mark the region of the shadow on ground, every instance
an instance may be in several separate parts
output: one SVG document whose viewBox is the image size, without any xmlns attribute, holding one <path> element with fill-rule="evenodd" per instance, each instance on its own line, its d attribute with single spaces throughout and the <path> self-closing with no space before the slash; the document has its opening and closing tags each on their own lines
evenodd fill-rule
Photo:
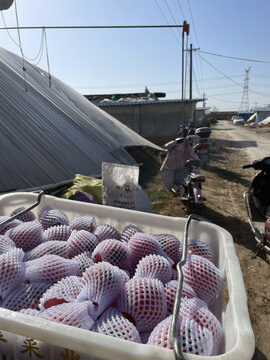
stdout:
<svg viewBox="0 0 270 360">
<path fill-rule="evenodd" d="M 257 142 L 255 141 L 250 141 L 240 140 L 236 141 L 232 140 L 226 140 L 222 139 L 222 145 L 227 148 L 233 148 L 237 149 L 241 148 L 256 147 L 257 147 Z"/>
<path fill-rule="evenodd" d="M 189 211 L 195 213 L 211 221 L 215 224 L 218 225 L 228 231 L 232 236 L 234 243 L 244 247 L 250 251 L 250 255 L 253 255 L 257 249 L 255 240 L 249 224 L 237 218 L 230 215 L 231 214 L 225 215 L 221 214 L 218 210 L 216 211 L 204 204 L 203 207 L 199 209 L 200 208 L 194 208 Z M 263 259 L 265 258 L 263 251 L 261 252 L 257 255 Z"/>
<path fill-rule="evenodd" d="M 246 188 L 248 188 L 251 182 L 245 179 L 240 175 L 232 171 L 226 169 L 219 166 L 214 166 L 210 164 L 208 164 L 206 170 L 215 174 L 222 179 L 229 181 L 233 183 L 237 183 L 242 185 Z"/>
<path fill-rule="evenodd" d="M 266 357 L 256 346 L 255 351 L 255 352 L 253 356 L 252 360 L 267 360 L 270 358 Z"/>
</svg>

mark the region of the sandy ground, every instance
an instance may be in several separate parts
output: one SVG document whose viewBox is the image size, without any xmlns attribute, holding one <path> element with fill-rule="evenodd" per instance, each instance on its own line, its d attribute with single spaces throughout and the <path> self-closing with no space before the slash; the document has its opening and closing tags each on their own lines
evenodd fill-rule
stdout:
<svg viewBox="0 0 270 360">
<path fill-rule="evenodd" d="M 202 191 L 207 200 L 203 208 L 201 215 L 221 226 L 230 232 L 233 237 L 236 251 L 240 262 L 247 294 L 250 318 L 255 337 L 256 348 L 253 360 L 270 360 L 270 265 L 266 263 L 263 254 L 259 254 L 256 259 L 252 259 L 250 255 L 256 251 L 256 245 L 247 220 L 243 199 L 243 195 L 255 173 L 253 169 L 241 170 L 241 164 L 249 163 L 255 159 L 270 155 L 270 134 L 267 129 L 248 129 L 242 126 L 234 126 L 230 121 L 219 121 L 212 129 L 211 139 L 212 143 L 210 163 L 203 172 L 208 177 Z"/>
</svg>

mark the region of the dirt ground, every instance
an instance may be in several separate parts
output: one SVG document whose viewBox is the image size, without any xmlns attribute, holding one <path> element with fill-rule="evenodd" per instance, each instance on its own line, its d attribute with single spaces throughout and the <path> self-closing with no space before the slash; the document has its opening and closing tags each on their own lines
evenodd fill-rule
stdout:
<svg viewBox="0 0 270 360">
<path fill-rule="evenodd" d="M 266 263 L 263 254 L 259 254 L 256 259 L 251 259 L 250 255 L 256 251 L 255 241 L 248 224 L 243 199 L 243 193 L 248 187 L 251 179 L 254 175 L 254 170 L 250 169 L 243 171 L 240 166 L 250 162 L 243 149 L 237 149 L 227 148 L 225 139 L 216 139 L 215 126 L 213 126 L 211 137 L 212 143 L 210 163 L 203 172 L 208 177 L 203 188 L 203 194 L 207 200 L 202 210 L 201 215 L 221 226 L 230 232 L 234 240 L 235 247 L 242 271 L 248 299 L 248 305 L 251 322 L 255 337 L 256 348 L 253 360 L 261 360 L 270 359 L 270 265 Z M 260 133 L 265 134 L 269 130 L 261 129 L 251 129 L 248 131 L 255 131 L 259 137 Z"/>
</svg>

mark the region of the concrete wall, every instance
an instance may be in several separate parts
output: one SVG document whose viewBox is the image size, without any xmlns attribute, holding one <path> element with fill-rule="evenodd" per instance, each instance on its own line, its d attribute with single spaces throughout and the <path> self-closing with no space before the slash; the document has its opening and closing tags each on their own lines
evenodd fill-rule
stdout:
<svg viewBox="0 0 270 360">
<path fill-rule="evenodd" d="M 189 119 L 193 117 L 195 106 L 196 108 L 196 101 L 190 102 L 163 102 L 150 104 L 122 105 L 109 105 L 103 106 L 99 105 L 99 107 L 142 136 L 148 138 L 164 136 L 175 136 L 178 130 L 179 124 L 185 124 Z"/>
</svg>

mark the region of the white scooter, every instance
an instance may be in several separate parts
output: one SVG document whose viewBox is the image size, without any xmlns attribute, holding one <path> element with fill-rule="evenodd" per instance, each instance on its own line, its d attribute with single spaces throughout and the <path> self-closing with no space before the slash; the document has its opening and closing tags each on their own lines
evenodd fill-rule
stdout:
<svg viewBox="0 0 270 360">
<path fill-rule="evenodd" d="M 160 170 L 163 181 L 166 187 L 176 196 L 180 196 L 183 203 L 189 208 L 193 206 L 201 206 L 206 199 L 202 195 L 202 183 L 206 181 L 206 176 L 200 172 L 200 160 L 190 144 L 189 140 L 186 138 L 178 138 L 162 146 L 167 150 L 167 155 L 162 165 Z"/>
</svg>

